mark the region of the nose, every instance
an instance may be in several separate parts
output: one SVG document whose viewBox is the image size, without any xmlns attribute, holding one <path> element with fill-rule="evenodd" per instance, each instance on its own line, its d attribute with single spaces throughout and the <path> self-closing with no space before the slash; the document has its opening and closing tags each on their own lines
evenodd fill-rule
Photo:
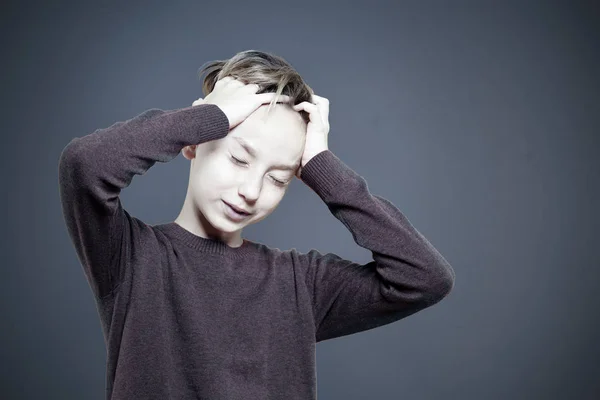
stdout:
<svg viewBox="0 0 600 400">
<path fill-rule="evenodd" d="M 258 198 L 260 194 L 262 187 L 262 177 L 254 176 L 248 174 L 243 177 L 238 189 L 239 196 L 243 196 L 247 203 L 254 203 Z"/>
</svg>

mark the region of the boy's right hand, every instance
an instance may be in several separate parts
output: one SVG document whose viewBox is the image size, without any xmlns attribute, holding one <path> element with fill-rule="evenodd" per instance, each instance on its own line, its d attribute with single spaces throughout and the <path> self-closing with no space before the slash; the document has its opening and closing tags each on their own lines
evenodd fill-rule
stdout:
<svg viewBox="0 0 600 400">
<path fill-rule="evenodd" d="M 276 93 L 267 93 L 255 94 L 259 89 L 259 85 L 255 84 L 246 84 L 232 77 L 228 76 L 217 81 L 212 92 L 203 99 L 202 104 L 216 104 L 226 115 L 230 124 L 230 130 L 245 120 L 251 114 L 262 105 L 270 103 L 275 97 Z M 278 102 L 288 103 L 290 100 L 289 96 L 281 94 L 278 99 Z"/>
</svg>

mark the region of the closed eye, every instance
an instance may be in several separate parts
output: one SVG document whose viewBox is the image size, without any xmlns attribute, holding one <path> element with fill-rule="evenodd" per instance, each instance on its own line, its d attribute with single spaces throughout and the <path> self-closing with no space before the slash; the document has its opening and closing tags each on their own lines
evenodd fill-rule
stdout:
<svg viewBox="0 0 600 400">
<path fill-rule="evenodd" d="M 239 165 L 246 165 L 249 164 L 245 161 L 244 160 L 240 160 L 233 156 L 231 156 L 232 160 L 234 160 L 235 163 Z M 282 181 L 277 179 L 272 176 L 271 177 L 275 183 L 279 186 L 285 186 L 287 182 Z"/>
<path fill-rule="evenodd" d="M 287 183 L 279 180 L 278 180 L 271 176 L 271 177 L 278 185 L 283 186 Z"/>
<path fill-rule="evenodd" d="M 230 157 L 234 160 L 235 160 L 236 163 L 244 165 L 247 165 L 247 162 L 242 160 L 240 160 L 232 156 Z"/>
</svg>

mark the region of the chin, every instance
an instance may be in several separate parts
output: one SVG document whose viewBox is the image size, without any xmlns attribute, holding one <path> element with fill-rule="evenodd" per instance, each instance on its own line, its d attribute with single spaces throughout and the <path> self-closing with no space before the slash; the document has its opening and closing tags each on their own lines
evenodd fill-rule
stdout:
<svg viewBox="0 0 600 400">
<path fill-rule="evenodd" d="M 213 216 L 217 225 L 213 224 L 212 220 L 210 221 L 213 226 L 217 227 L 218 230 L 228 233 L 232 233 L 240 230 L 241 228 L 253 223 L 253 219 L 257 214 L 253 214 L 242 221 L 236 222 L 231 220 L 225 215 L 221 209 L 216 209 L 216 215 L 213 214 Z"/>
<path fill-rule="evenodd" d="M 245 225 L 248 225 L 253 224 L 259 222 L 263 220 L 271 214 L 269 213 L 270 214 L 265 214 L 261 216 L 258 218 L 252 218 L 246 222 L 250 222 Z M 253 217 L 255 217 L 254 215 Z"/>
</svg>

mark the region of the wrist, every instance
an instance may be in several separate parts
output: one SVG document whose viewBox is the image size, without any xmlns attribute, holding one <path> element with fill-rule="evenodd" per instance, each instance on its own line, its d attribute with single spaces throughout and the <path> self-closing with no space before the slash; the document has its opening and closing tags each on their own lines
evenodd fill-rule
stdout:
<svg viewBox="0 0 600 400">
<path fill-rule="evenodd" d="M 323 152 L 329 150 L 326 148 L 318 151 L 312 152 L 305 156 L 302 160 L 302 164 L 303 166 L 305 165 L 313 158 L 317 155 Z"/>
</svg>

